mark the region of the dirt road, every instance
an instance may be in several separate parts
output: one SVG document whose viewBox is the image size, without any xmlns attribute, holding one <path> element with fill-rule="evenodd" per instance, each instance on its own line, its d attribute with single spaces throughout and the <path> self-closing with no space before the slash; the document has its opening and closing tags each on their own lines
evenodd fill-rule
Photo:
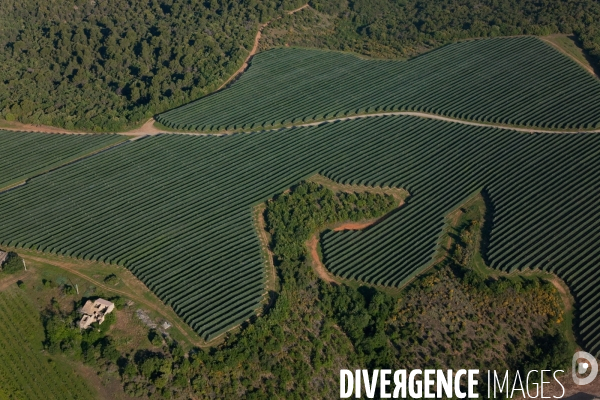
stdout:
<svg viewBox="0 0 600 400">
<path fill-rule="evenodd" d="M 222 84 L 217 90 L 218 91 L 222 89 L 227 86 L 230 82 L 238 77 L 247 69 L 250 62 L 254 55 L 257 53 L 259 44 L 264 28 L 271 24 L 272 22 L 277 20 L 281 18 L 281 16 L 260 25 L 259 26 L 257 33 L 255 37 L 253 46 L 241 67 Z M 310 6 L 308 3 L 296 9 L 287 12 L 288 15 L 291 15 Z"/>
<path fill-rule="evenodd" d="M 317 249 L 318 241 L 318 234 L 314 234 L 306 243 L 306 245 L 312 260 L 313 268 L 318 277 L 326 282 L 334 284 L 338 283 L 334 278 L 327 270 L 320 258 Z"/>
<path fill-rule="evenodd" d="M 569 131 L 514 127 L 509 125 L 476 122 L 447 117 L 431 113 L 403 111 L 385 112 L 366 114 L 361 114 L 347 117 L 335 118 L 309 123 L 294 124 L 270 130 L 278 130 L 283 128 L 316 126 L 325 123 L 353 120 L 363 118 L 387 116 L 407 115 L 439 120 L 473 126 L 489 127 L 529 133 L 558 133 L 562 134 L 593 133 L 600 133 L 600 129 L 590 130 L 573 130 Z M 164 133 L 205 136 L 212 135 L 225 135 L 240 132 L 226 131 L 214 133 L 192 132 L 169 132 L 161 130 L 154 126 L 155 121 L 152 117 L 140 127 L 132 130 L 118 133 L 136 138 Z M 5 122 L 6 126 L 1 126 L 0 130 L 24 131 L 48 133 L 85 134 L 90 132 L 69 131 L 65 129 L 41 125 L 22 124 L 17 122 Z M 252 58 L 257 52 L 263 29 L 282 17 L 280 16 L 272 20 L 260 25 L 254 40 L 253 46 L 241 67 L 224 82 L 217 90 L 221 90 L 246 71 Z M 553 42 L 544 38 L 539 38 L 568 56 L 588 70 L 590 69 L 574 58 Z M 309 3 L 286 13 L 290 15 L 309 7 Z"/>
<path fill-rule="evenodd" d="M 21 255 L 24 259 L 52 265 L 65 270 L 91 283 L 98 288 L 101 288 L 108 292 L 125 296 L 130 299 L 151 309 L 167 320 L 192 344 L 199 347 L 207 347 L 206 343 L 196 338 L 191 337 L 178 323 L 173 316 L 166 313 L 154 304 L 151 303 L 141 297 L 129 292 L 122 291 L 108 286 L 76 270 L 80 265 L 68 263 L 43 258 L 26 255 Z M 162 303 L 157 297 L 156 301 Z"/>
</svg>

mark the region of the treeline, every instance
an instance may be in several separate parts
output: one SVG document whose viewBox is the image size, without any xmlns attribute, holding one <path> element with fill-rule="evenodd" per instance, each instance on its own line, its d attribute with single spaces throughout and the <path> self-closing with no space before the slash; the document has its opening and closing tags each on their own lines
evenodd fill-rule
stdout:
<svg viewBox="0 0 600 400">
<path fill-rule="evenodd" d="M 214 90 L 237 70 L 252 47 L 258 24 L 270 20 L 283 10 L 296 7 L 300 2 L 295 0 L 257 1 L 212 0 L 208 1 L 142 0 L 118 1 L 94 0 L 59 0 L 51 2 L 40 0 L 6 0 L 0 4 L 0 117 L 10 121 L 49 125 L 88 131 L 118 131 L 136 125 L 155 114 L 188 102 Z"/>
<path fill-rule="evenodd" d="M 386 196 L 365 192 L 356 194 L 352 193 L 341 193 L 336 195 L 331 190 L 312 182 L 306 182 L 297 186 L 290 195 L 285 194 L 273 201 L 269 202 L 266 213 L 266 220 L 272 239 L 273 250 L 281 263 L 302 261 L 306 255 L 305 241 L 321 227 L 325 225 L 348 220 L 355 221 L 380 217 L 393 209 L 397 204 L 393 196 L 387 195 Z"/>
<path fill-rule="evenodd" d="M 188 102 L 213 91 L 239 68 L 252 45 L 259 24 L 284 14 L 264 31 L 261 49 L 286 45 L 324 48 L 357 52 L 368 56 L 390 58 L 411 56 L 447 43 L 468 38 L 529 34 L 578 33 L 583 46 L 598 59 L 600 7 L 594 0 L 567 1 L 553 0 L 542 3 L 534 1 L 448 0 L 438 1 L 392 0 L 310 0 L 311 8 L 289 16 L 282 12 L 303 5 L 303 0 L 220 0 L 179 2 L 174 0 L 134 0 L 123 2 L 100 0 L 60 0 L 50 3 L 40 0 L 7 0 L 0 3 L 0 118 L 26 123 L 43 124 L 86 131 L 113 131 L 129 129 L 156 114 Z"/>
<path fill-rule="evenodd" d="M 431 1 L 409 0 L 396 1 L 382 0 L 358 0 L 349 2 L 340 0 L 310 0 L 312 8 L 277 21 L 265 30 L 264 48 L 275 46 L 287 46 L 318 47 L 336 50 L 351 51 L 379 58 L 409 57 L 454 41 L 471 38 L 519 35 L 547 35 L 557 33 L 587 32 L 591 29 L 597 31 L 600 18 L 600 5 L 595 0 L 584 0 L 572 1 L 552 0 L 541 2 L 530 0 L 521 1 L 507 0 L 453 0 Z"/>
<path fill-rule="evenodd" d="M 536 279 L 488 279 L 467 267 L 469 254 L 475 242 L 475 224 L 469 223 L 460 226 L 453 235 L 457 238 L 445 261 L 410 285 L 398 299 L 373 287 L 352 287 L 342 284 L 332 285 L 319 280 L 314 273 L 304 244 L 308 238 L 330 224 L 362 215 L 367 218 L 380 216 L 396 207 L 394 199 L 378 194 L 339 194 L 313 183 L 303 183 L 267 203 L 266 216 L 281 285 L 272 308 L 240 332 L 230 334 L 218 348 L 186 352 L 173 340 L 157 331 L 148 331 L 148 338 L 155 350 L 139 349 L 131 353 L 118 353 L 105 324 L 82 334 L 74 327 L 76 315 L 65 316 L 54 311 L 52 317 L 46 319 L 48 349 L 65 351 L 100 369 L 121 379 L 125 392 L 131 396 L 161 398 L 214 398 L 285 399 L 334 398 L 339 394 L 339 369 L 389 368 L 396 369 L 431 368 L 474 368 L 503 370 L 559 369 L 569 363 L 572 353 L 568 343 L 557 326 L 562 314 L 559 297 L 553 286 Z"/>
<path fill-rule="evenodd" d="M 582 47 L 586 54 L 591 60 L 592 65 L 596 72 L 596 74 L 600 76 L 600 21 L 597 17 L 595 20 L 576 31 L 576 36 L 579 41 L 580 46 Z"/>
</svg>

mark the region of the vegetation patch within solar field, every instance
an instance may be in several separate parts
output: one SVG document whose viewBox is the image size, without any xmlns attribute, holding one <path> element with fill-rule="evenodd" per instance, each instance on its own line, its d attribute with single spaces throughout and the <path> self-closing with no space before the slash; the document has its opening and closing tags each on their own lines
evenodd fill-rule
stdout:
<svg viewBox="0 0 600 400">
<path fill-rule="evenodd" d="M 66 134 L 50 134 L 27 132 L 16 132 L 0 130 L 0 149 L 2 149 L 2 157 L 0 157 L 0 189 L 21 181 L 94 152 L 126 140 L 126 136 L 102 134 L 88 135 Z"/>
<path fill-rule="evenodd" d="M 444 216 L 482 189 L 493 211 L 490 240 L 485 253 L 493 267 L 505 270 L 539 267 L 558 274 L 569 284 L 579 304 L 580 336 L 591 352 L 600 350 L 600 312 L 596 307 L 600 293 L 599 248 L 593 244 L 600 240 L 600 208 L 597 204 L 600 136 L 593 134 L 529 134 L 405 116 L 362 119 L 313 127 L 218 137 L 159 135 L 128 143 L 31 180 L 28 184 L 0 195 L 1 243 L 126 265 L 203 337 L 208 340 L 252 316 L 261 304 L 264 292 L 265 267 L 252 218 L 252 207 L 317 172 L 342 184 L 401 187 L 412 193 L 405 205 L 380 223 L 363 231 L 332 232 L 324 236 L 323 249 L 326 265 L 335 275 L 390 286 L 401 286 L 431 263 L 444 222 Z"/>
<path fill-rule="evenodd" d="M 213 131 L 267 128 L 384 111 L 421 111 L 460 119 L 518 126 L 532 126 L 551 129 L 585 129 L 600 128 L 600 81 L 570 59 L 534 36 L 467 41 L 449 45 L 407 61 L 365 60 L 350 54 L 302 49 L 278 49 L 258 54 L 253 60 L 250 68 L 229 88 L 160 115 L 156 120 L 171 129 Z"/>
</svg>

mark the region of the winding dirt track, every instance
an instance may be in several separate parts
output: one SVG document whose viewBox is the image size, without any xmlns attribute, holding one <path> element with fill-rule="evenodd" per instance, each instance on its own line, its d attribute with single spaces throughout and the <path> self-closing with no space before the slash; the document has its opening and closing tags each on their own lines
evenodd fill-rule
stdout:
<svg viewBox="0 0 600 400">
<path fill-rule="evenodd" d="M 317 126 L 322 124 L 336 122 L 375 117 L 405 115 L 437 120 L 466 125 L 493 128 L 528 133 L 572 134 L 587 133 L 600 133 L 600 129 L 588 130 L 573 130 L 567 131 L 516 127 L 508 125 L 504 125 L 483 123 L 452 118 L 430 113 L 405 111 L 399 111 L 397 112 L 386 112 L 367 114 L 362 114 L 346 117 L 334 118 L 315 122 L 299 124 L 294 124 L 278 128 L 268 129 L 264 131 L 272 131 L 284 129 Z M 214 133 L 190 132 L 179 131 L 175 132 L 162 131 L 154 126 L 154 119 L 150 119 L 141 127 L 131 131 L 118 133 L 124 135 L 131 136 L 135 139 L 146 136 L 161 134 L 171 134 L 201 136 L 221 136 L 245 132 L 231 131 L 225 131 Z M 47 127 L 42 130 L 38 130 L 32 125 L 32 129 L 19 128 L 13 127 L 9 128 L 3 127 L 0 130 L 27 131 L 32 132 L 44 132 L 48 133 Z M 63 133 L 82 134 L 85 132 L 53 132 L 56 133 Z"/>
<path fill-rule="evenodd" d="M 247 69 L 250 62 L 254 55 L 257 53 L 259 44 L 264 28 L 271 24 L 273 22 L 281 18 L 281 16 L 278 17 L 261 25 L 260 24 L 254 40 L 254 45 L 241 67 L 222 84 L 217 90 L 218 91 L 222 89 L 227 86 L 230 82 L 238 77 Z M 308 3 L 296 9 L 287 12 L 288 15 L 291 15 L 301 10 L 309 7 Z"/>
<path fill-rule="evenodd" d="M 77 134 L 88 134 L 92 132 L 74 131 L 50 126 L 35 124 L 24 124 L 17 122 L 9 122 L 13 126 L 0 127 L 0 130 L 22 131 L 46 133 Z M 255 37 L 253 46 L 241 67 L 224 82 L 216 91 L 222 90 L 233 80 L 239 77 L 248 67 L 250 61 L 257 52 L 263 29 L 273 22 L 283 17 L 280 16 L 263 24 L 259 25 L 257 33 Z M 128 131 L 116 133 L 128 136 L 144 136 L 165 133 L 169 133 L 160 130 L 154 126 L 155 120 L 151 118 L 138 128 Z M 287 12 L 288 16 L 311 6 L 307 3 L 296 9 Z"/>
<path fill-rule="evenodd" d="M 276 130 L 297 127 L 307 127 L 320 125 L 326 123 L 345 121 L 363 118 L 387 116 L 407 115 L 467 125 L 496 128 L 528 133 L 545 133 L 566 134 L 589 133 L 600 133 L 600 129 L 590 130 L 574 130 L 570 131 L 515 127 L 508 125 L 482 123 L 452 118 L 430 113 L 405 111 L 385 112 L 366 114 L 359 114 L 354 116 L 334 118 L 311 123 L 295 124 L 269 130 Z M 140 127 L 129 131 L 116 133 L 128 136 L 132 136 L 134 140 L 145 136 L 161 134 L 175 134 L 205 136 L 218 136 L 241 132 L 225 131 L 214 133 L 190 132 L 181 131 L 171 132 L 161 130 L 154 125 L 155 119 L 151 118 Z M 217 90 L 221 90 L 246 71 L 251 60 L 257 52 L 263 29 L 282 17 L 280 16 L 272 20 L 260 25 L 254 40 L 253 46 L 241 67 L 224 82 Z M 65 129 L 42 125 L 23 124 L 16 122 L 11 122 L 9 127 L 0 127 L 0 130 L 22 131 L 48 133 L 77 134 L 85 134 L 90 132 L 69 131 Z M 540 37 L 540 39 L 556 48 L 584 67 L 580 62 L 550 41 Z M 286 12 L 290 15 L 309 7 L 308 3 L 296 9 Z"/>
<path fill-rule="evenodd" d="M 160 308 L 144 299 L 130 292 L 122 291 L 108 286 L 87 276 L 77 270 L 78 265 L 69 263 L 62 262 L 26 255 L 21 255 L 24 259 L 36 261 L 36 262 L 50 264 L 65 270 L 91 283 L 97 287 L 112 293 L 120 294 L 130 299 L 151 309 L 159 314 L 168 321 L 192 344 L 201 347 L 207 347 L 206 343 L 190 336 L 178 323 L 172 315 L 166 315 Z M 157 303 L 161 301 L 156 298 Z M 16 277 L 15 282 L 20 277 Z"/>
</svg>

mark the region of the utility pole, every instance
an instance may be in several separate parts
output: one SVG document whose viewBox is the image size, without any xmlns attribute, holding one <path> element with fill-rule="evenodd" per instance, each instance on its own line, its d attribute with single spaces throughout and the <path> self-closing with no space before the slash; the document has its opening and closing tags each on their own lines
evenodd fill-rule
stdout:
<svg viewBox="0 0 600 400">
<path fill-rule="evenodd" d="M 69 278 L 68 279 L 71 284 L 73 288 L 74 287 L 75 287 L 77 295 L 79 295 L 78 285 L 77 284 L 73 284 L 75 283 Z"/>
<path fill-rule="evenodd" d="M 24 266 L 24 270 L 27 271 L 25 260 L 22 258 L 23 266 Z"/>
</svg>

